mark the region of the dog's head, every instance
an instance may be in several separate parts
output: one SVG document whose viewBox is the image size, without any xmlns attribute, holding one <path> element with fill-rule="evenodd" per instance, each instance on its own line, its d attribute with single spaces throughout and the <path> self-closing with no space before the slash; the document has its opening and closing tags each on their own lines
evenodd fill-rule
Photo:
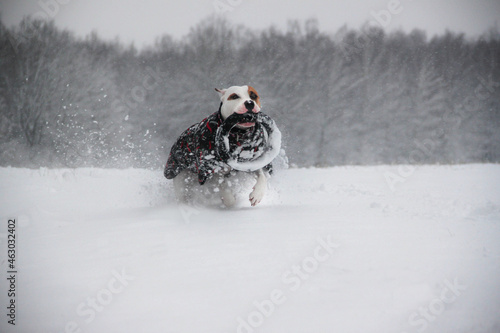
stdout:
<svg viewBox="0 0 500 333">
<path fill-rule="evenodd" d="M 253 87 L 249 86 L 233 86 L 226 89 L 214 89 L 219 93 L 222 104 L 221 111 L 223 119 L 225 119 L 234 113 L 243 114 L 247 112 L 251 112 L 256 113 L 260 112 L 261 106 L 259 95 Z M 256 124 L 252 122 L 247 122 L 243 123 L 238 123 L 237 127 L 245 129 L 246 128 L 250 128 Z"/>
</svg>

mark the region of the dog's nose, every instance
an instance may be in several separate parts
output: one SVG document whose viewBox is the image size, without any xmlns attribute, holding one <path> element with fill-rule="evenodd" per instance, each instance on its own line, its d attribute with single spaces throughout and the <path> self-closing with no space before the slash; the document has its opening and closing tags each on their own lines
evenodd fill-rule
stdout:
<svg viewBox="0 0 500 333">
<path fill-rule="evenodd" d="M 253 101 L 252 100 L 248 100 L 244 102 L 244 104 L 246 108 L 248 111 L 252 111 L 255 105 Z"/>
</svg>

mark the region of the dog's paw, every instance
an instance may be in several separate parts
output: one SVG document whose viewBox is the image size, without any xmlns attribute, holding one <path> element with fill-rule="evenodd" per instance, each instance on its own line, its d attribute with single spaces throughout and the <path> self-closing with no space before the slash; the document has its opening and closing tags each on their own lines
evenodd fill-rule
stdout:
<svg viewBox="0 0 500 333">
<path fill-rule="evenodd" d="M 234 206 L 236 203 L 236 199 L 234 195 L 228 190 L 226 190 L 221 193 L 221 199 L 225 206 L 229 208 Z"/>
<path fill-rule="evenodd" d="M 264 196 L 265 192 L 265 188 L 261 186 L 255 186 L 252 192 L 250 193 L 249 198 L 250 201 L 252 206 L 256 206 L 259 202 L 260 203 Z"/>
</svg>

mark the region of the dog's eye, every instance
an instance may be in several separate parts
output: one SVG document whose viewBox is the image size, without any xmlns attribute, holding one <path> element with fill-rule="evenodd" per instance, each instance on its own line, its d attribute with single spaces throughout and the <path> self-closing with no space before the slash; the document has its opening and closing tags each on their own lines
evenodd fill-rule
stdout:
<svg viewBox="0 0 500 333">
<path fill-rule="evenodd" d="M 227 98 L 230 100 L 235 100 L 241 98 L 236 94 L 234 93 Z"/>
<path fill-rule="evenodd" d="M 250 94 L 250 98 L 253 100 L 256 100 L 258 97 L 255 93 L 251 92 Z"/>
</svg>

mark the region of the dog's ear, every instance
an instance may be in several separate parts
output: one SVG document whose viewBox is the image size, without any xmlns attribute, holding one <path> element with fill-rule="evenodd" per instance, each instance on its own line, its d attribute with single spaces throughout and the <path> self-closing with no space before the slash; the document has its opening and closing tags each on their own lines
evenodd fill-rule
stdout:
<svg viewBox="0 0 500 333">
<path fill-rule="evenodd" d="M 221 89 L 215 88 L 215 91 L 219 93 L 220 98 L 222 99 L 222 98 L 226 92 L 226 89 Z"/>
</svg>

